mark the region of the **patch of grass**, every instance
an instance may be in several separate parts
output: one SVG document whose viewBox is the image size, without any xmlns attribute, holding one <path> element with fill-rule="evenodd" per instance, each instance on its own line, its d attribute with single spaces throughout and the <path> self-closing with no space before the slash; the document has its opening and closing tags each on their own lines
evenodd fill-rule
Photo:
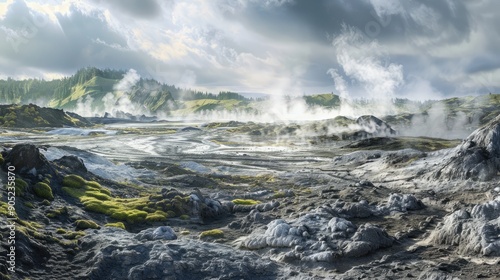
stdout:
<svg viewBox="0 0 500 280">
<path fill-rule="evenodd" d="M 261 202 L 256 200 L 248 199 L 235 199 L 231 201 L 237 205 L 253 205 L 260 204 Z"/>
<path fill-rule="evenodd" d="M 77 220 L 76 222 L 75 220 L 76 229 L 82 229 L 80 230 L 91 229 L 97 229 L 101 227 L 96 223 L 94 221 L 88 220 Z"/>
<path fill-rule="evenodd" d="M 199 236 L 201 238 L 199 239 L 210 238 L 220 238 L 224 237 L 224 233 L 222 230 L 218 229 L 211 229 L 213 230 L 209 230 L 201 232 Z"/>
<path fill-rule="evenodd" d="M 123 222 L 117 222 L 115 223 L 108 223 L 104 225 L 107 227 L 113 227 L 120 228 L 125 230 L 126 228 Z"/>
<path fill-rule="evenodd" d="M 43 198 L 49 200 L 53 200 L 54 198 L 51 187 L 45 183 L 41 182 L 38 182 L 33 188 L 33 190 L 38 197 Z"/>
</svg>

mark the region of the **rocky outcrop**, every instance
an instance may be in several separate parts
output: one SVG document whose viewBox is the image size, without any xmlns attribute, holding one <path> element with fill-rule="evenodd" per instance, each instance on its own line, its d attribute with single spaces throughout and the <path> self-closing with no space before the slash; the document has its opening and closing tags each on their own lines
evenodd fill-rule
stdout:
<svg viewBox="0 0 500 280">
<path fill-rule="evenodd" d="M 455 245 L 460 254 L 464 254 L 473 255 L 478 254 L 486 256 L 500 256 L 500 198 L 486 203 L 474 206 L 471 211 L 463 209 L 457 211 L 445 217 L 443 222 L 439 224 L 437 228 L 432 234 L 431 239 L 434 243 L 438 244 Z"/>
<path fill-rule="evenodd" d="M 463 180 L 470 179 L 482 181 L 487 181 L 495 177 L 500 169 L 500 115 L 487 124 L 471 133 L 453 152 L 449 159 L 442 164 L 437 171 L 432 174 L 432 178 L 445 179 L 458 179 Z"/>
<path fill-rule="evenodd" d="M 7 127 L 32 128 L 37 127 L 61 127 L 65 126 L 78 127 L 83 127 L 90 126 L 93 124 L 77 114 L 64 112 L 63 110 L 57 109 L 40 107 L 34 104 L 24 105 L 13 105 L 0 105 L 0 126 Z"/>
<path fill-rule="evenodd" d="M 17 173 L 21 175 L 27 176 L 38 177 L 38 175 L 54 174 L 54 171 L 49 162 L 36 146 L 31 144 L 18 144 L 8 151 L 4 157 L 5 164 L 14 166 Z"/>
<path fill-rule="evenodd" d="M 180 239 L 169 241 L 158 240 L 137 242 L 134 235 L 122 230 L 113 228 L 106 228 L 101 230 L 97 230 L 81 239 L 82 252 L 75 257 L 76 262 L 85 264 L 88 269 L 77 275 L 74 279 L 275 279 L 281 274 L 279 265 L 248 251 L 240 251 L 228 246 L 214 243 L 210 243 L 189 239 Z"/>
<path fill-rule="evenodd" d="M 248 249 L 257 250 L 264 248 L 289 248 L 278 254 L 278 259 L 285 261 L 299 260 L 307 262 L 331 262 L 336 258 L 347 257 L 345 258 L 364 256 L 379 249 L 392 246 L 394 238 L 390 237 L 385 230 L 369 223 L 357 227 L 351 222 L 343 218 L 333 217 L 331 213 L 321 212 L 322 208 L 314 213 L 307 213 L 291 223 L 281 219 L 274 220 L 267 224 L 265 232 L 260 229 L 256 230 L 252 234 L 242 241 L 241 246 Z"/>
</svg>

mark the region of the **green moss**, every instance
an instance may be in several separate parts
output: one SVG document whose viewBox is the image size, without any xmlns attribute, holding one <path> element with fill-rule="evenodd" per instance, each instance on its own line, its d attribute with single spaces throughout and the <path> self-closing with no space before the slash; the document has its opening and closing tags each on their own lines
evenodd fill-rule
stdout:
<svg viewBox="0 0 500 280">
<path fill-rule="evenodd" d="M 49 218 L 54 218 L 59 216 L 64 215 L 68 213 L 68 208 L 65 206 L 50 211 L 45 215 Z"/>
<path fill-rule="evenodd" d="M 154 213 L 149 213 L 145 218 L 146 222 L 154 223 L 152 222 L 162 222 L 167 220 L 166 213 L 165 215 Z"/>
<path fill-rule="evenodd" d="M 111 198 L 110 196 L 99 191 L 88 191 L 85 193 L 87 197 L 88 196 L 96 198 L 96 199 L 104 201 L 105 200 L 111 200 Z"/>
<path fill-rule="evenodd" d="M 260 203 L 262 202 L 250 199 L 235 199 L 231 201 L 237 205 L 255 205 Z"/>
<path fill-rule="evenodd" d="M 168 218 L 171 218 L 176 217 L 176 213 L 174 211 L 170 210 L 166 212 Z"/>
<path fill-rule="evenodd" d="M 20 178 L 18 176 L 15 180 L 15 190 L 16 196 L 20 197 L 24 195 L 25 191 L 29 184 Z"/>
<path fill-rule="evenodd" d="M 33 203 L 32 203 L 28 201 L 27 201 L 23 203 L 25 204 L 24 205 L 29 208 L 34 208 L 34 207 Z"/>
<path fill-rule="evenodd" d="M 60 234 L 64 234 L 67 233 L 67 230 L 66 230 L 62 228 L 58 228 L 56 231 L 56 233 Z"/>
<path fill-rule="evenodd" d="M 45 199 L 42 201 L 42 205 L 49 206 L 51 205 L 51 202 L 49 200 Z"/>
<path fill-rule="evenodd" d="M 50 200 L 53 200 L 54 198 L 51 187 L 45 183 L 41 182 L 38 182 L 33 188 L 33 190 L 38 197 Z"/>
<path fill-rule="evenodd" d="M 189 220 L 190 218 L 190 216 L 188 215 L 181 215 L 179 218 L 183 220 Z"/>
<path fill-rule="evenodd" d="M 97 229 L 101 227 L 96 223 L 94 221 L 88 220 L 78 220 L 76 221 L 75 222 L 76 228 L 79 229 L 85 230 L 86 229 Z"/>
<path fill-rule="evenodd" d="M 0 165 L 4 163 L 4 159 L 1 153 L 0 154 Z"/>
<path fill-rule="evenodd" d="M 85 232 L 81 231 L 69 231 L 62 235 L 66 239 L 74 240 L 72 239 L 77 239 L 81 237 L 86 235 Z"/>
<path fill-rule="evenodd" d="M 287 195 L 284 194 L 286 193 L 282 191 L 277 191 L 273 194 L 273 198 L 283 198 Z"/>
<path fill-rule="evenodd" d="M 0 201 L 0 214 L 5 216 L 9 215 L 8 204 L 6 202 Z"/>
<path fill-rule="evenodd" d="M 124 223 L 122 222 L 117 222 L 115 223 L 108 223 L 104 225 L 107 227 L 114 227 L 124 229 L 126 229 Z"/>
<path fill-rule="evenodd" d="M 224 236 L 224 232 L 222 230 L 218 229 L 212 229 L 214 230 L 209 230 L 201 232 L 200 236 L 200 239 L 207 238 L 221 238 Z"/>
<path fill-rule="evenodd" d="M 66 193 L 72 197 L 77 198 L 83 197 L 85 194 L 85 190 L 81 189 L 76 189 L 68 187 L 63 187 L 62 190 Z"/>
<path fill-rule="evenodd" d="M 111 217 L 118 220 L 126 221 L 129 223 L 136 223 L 143 222 L 146 218 L 148 215 L 148 213 L 144 211 L 133 209 L 129 210 L 125 210 L 119 209 L 117 210 L 111 214 Z"/>
<path fill-rule="evenodd" d="M 186 230 L 184 230 L 179 233 L 182 235 L 189 235 L 190 233 L 190 231 Z"/>
<path fill-rule="evenodd" d="M 98 189 L 102 189 L 102 187 L 98 182 L 92 181 L 86 181 L 86 185 L 91 188 Z"/>
<path fill-rule="evenodd" d="M 42 225 L 38 223 L 33 221 L 29 221 L 20 219 L 17 219 L 18 224 L 19 224 L 27 228 L 35 231 L 43 227 Z"/>
<path fill-rule="evenodd" d="M 86 185 L 86 181 L 81 177 L 77 175 L 68 175 L 63 178 L 63 185 L 70 188 L 77 189 L 84 189 Z"/>
</svg>

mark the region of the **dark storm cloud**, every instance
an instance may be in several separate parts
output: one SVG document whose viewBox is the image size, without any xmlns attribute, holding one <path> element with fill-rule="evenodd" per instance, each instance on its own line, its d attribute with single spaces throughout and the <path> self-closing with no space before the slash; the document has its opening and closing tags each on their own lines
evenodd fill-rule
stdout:
<svg viewBox="0 0 500 280">
<path fill-rule="evenodd" d="M 0 40 L 0 57 L 8 63 L 0 63 L 0 73 L 7 75 L 27 75 L 31 69 L 37 68 L 55 72 L 72 74 L 78 68 L 90 66 L 126 69 L 133 67 L 143 67 L 146 61 L 153 62 L 146 54 L 133 51 L 128 49 L 125 37 L 108 25 L 101 14 L 94 12 L 84 13 L 75 7 L 71 8 L 68 14 L 57 14 L 57 23 L 51 21 L 43 15 L 33 16 L 32 12 L 23 1 L 17 1 L 10 6 L 4 19 L 0 21 L 1 32 L 5 34 Z"/>
<path fill-rule="evenodd" d="M 494 88 L 500 85 L 499 29 L 500 19 L 496 15 L 500 2 L 492 0 L 471 1 L 391 0 L 254 0 L 242 1 L 224 0 L 158 1 L 108 0 L 64 0 L 73 5 L 69 10 L 61 5 L 58 10 L 50 11 L 45 1 L 31 0 L 17 0 L 8 5 L 7 13 L 0 6 L 0 54 L 0 76 L 49 72 L 71 74 L 81 67 L 92 66 L 124 69 L 135 68 L 141 75 L 172 83 L 189 80 L 206 89 L 222 90 L 219 86 L 228 86 L 232 90 L 273 93 L 295 90 L 307 93 L 335 91 L 334 77 L 327 73 L 331 68 L 354 91 L 362 94 L 368 88 L 387 81 L 395 85 L 390 89 L 396 94 L 411 95 L 414 87 L 444 94 L 473 91 L 475 86 Z M 377 78 L 365 78 L 363 72 Z M 45 11 L 36 11 L 45 4 Z M 51 20 L 47 20 L 45 14 L 51 14 Z M 352 39 L 360 34 L 363 39 Z"/>
</svg>

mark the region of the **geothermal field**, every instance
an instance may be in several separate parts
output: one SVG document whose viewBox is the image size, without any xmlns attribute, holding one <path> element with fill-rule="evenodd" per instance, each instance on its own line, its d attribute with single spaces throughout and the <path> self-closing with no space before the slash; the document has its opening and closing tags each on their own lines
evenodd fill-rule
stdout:
<svg viewBox="0 0 500 280">
<path fill-rule="evenodd" d="M 2 239 L 2 274 L 11 279 L 341 279 L 455 279 L 496 278 L 500 272 L 500 190 L 498 186 L 498 172 L 500 165 L 500 119 L 485 117 L 476 130 L 469 132 L 465 128 L 459 133 L 470 134 L 462 139 L 449 139 L 400 135 L 390 124 L 374 116 L 366 115 L 356 119 L 343 117 L 313 121 L 263 123 L 247 121 L 149 120 L 145 121 L 106 117 L 84 118 L 57 110 L 26 106 L 5 106 L 5 110 L 21 112 L 34 110 L 47 121 L 44 126 L 28 128 L 30 122 L 18 112 L 16 126 L 2 128 L 1 136 L 2 158 L 1 181 L 15 183 L 15 205 L 9 203 L 7 190 L 2 201 L 2 236 L 15 236 L 15 274 L 9 271 L 9 238 Z M 75 123 L 71 126 L 49 127 L 52 114 L 57 114 L 53 121 L 69 118 Z"/>
<path fill-rule="evenodd" d="M 331 280 L 414 280 L 500 279 L 500 51 L 499 21 L 500 1 L 426 0 L 237 0 L 0 0 L 0 280 Z"/>
</svg>

